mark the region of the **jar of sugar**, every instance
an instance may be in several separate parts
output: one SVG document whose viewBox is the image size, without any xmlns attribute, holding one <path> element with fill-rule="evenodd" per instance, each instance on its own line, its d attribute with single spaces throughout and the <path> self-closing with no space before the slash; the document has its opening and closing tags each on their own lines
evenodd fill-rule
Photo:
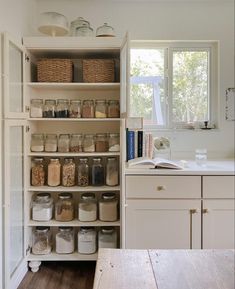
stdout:
<svg viewBox="0 0 235 289">
<path fill-rule="evenodd" d="M 95 231 L 94 227 L 81 227 L 80 231 L 78 233 L 78 252 L 81 254 L 91 254 L 95 253 L 97 249 L 96 242 L 96 229 Z"/>
<path fill-rule="evenodd" d="M 38 193 L 35 198 L 32 202 L 32 219 L 36 221 L 48 221 L 52 219 L 53 205 L 53 201 L 50 194 L 48 193 Z"/>
<path fill-rule="evenodd" d="M 57 234 L 56 235 L 56 253 L 61 254 L 70 254 L 74 252 L 74 232 L 72 227 L 59 227 L 59 230 Z"/>
<path fill-rule="evenodd" d="M 79 220 L 84 222 L 89 221 L 95 221 L 97 218 L 97 202 L 94 193 L 84 193 L 81 195 L 81 199 L 79 203 L 78 210 L 78 216 Z"/>
</svg>

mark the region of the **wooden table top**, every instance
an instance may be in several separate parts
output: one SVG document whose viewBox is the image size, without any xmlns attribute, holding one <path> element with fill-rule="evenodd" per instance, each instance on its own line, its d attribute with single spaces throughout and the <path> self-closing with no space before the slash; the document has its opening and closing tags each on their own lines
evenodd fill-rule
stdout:
<svg viewBox="0 0 235 289">
<path fill-rule="evenodd" d="M 147 250 L 101 249 L 99 251 L 94 284 L 93 289 L 235 289 L 235 279 L 234 275 L 235 269 L 235 250 Z"/>
</svg>

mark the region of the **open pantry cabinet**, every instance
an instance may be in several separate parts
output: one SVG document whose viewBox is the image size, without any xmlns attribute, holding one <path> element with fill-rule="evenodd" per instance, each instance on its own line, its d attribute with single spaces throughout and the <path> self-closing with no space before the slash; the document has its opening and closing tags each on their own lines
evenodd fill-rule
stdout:
<svg viewBox="0 0 235 289">
<path fill-rule="evenodd" d="M 124 121 L 127 111 L 128 75 L 127 71 L 128 61 L 128 36 L 123 39 L 115 38 L 84 38 L 60 37 L 56 38 L 44 37 L 31 37 L 23 39 L 23 45 L 17 44 L 5 33 L 1 38 L 1 43 L 3 63 L 2 67 L 3 73 L 2 81 L 3 85 L 2 102 L 4 108 L 3 115 L 4 130 L 3 137 L 5 154 L 3 162 L 4 182 L 3 206 L 4 212 L 5 285 L 5 289 L 15 289 L 27 271 L 27 261 L 32 271 L 37 272 L 42 261 L 63 261 L 96 260 L 98 247 L 94 254 L 78 254 L 77 235 L 81 227 L 94 227 L 97 234 L 101 227 L 114 227 L 118 237 L 118 247 L 122 248 L 124 236 L 122 232 L 122 227 L 124 222 L 123 173 L 125 145 L 122 140 L 124 132 Z M 108 157 L 115 157 L 118 162 L 118 173 L 119 183 L 115 186 L 92 186 L 89 182 L 89 186 L 83 187 L 77 185 L 77 178 L 74 186 L 66 187 L 61 185 L 54 187 L 48 186 L 46 181 L 44 186 L 32 186 L 31 177 L 31 169 L 33 158 L 43 158 L 47 177 L 47 166 L 50 158 L 58 158 L 63 166 L 64 158 L 74 158 L 76 166 L 76 176 L 78 160 L 83 157 L 87 157 L 90 165 L 93 158 L 101 158 L 105 169 Z M 120 106 L 120 117 L 112 118 L 53 118 L 31 117 L 30 108 L 32 99 L 44 99 L 91 100 L 119 100 Z M 119 133 L 120 151 L 94 152 L 31 152 L 31 137 L 33 133 L 46 134 L 76 134 Z M 67 192 L 72 194 L 75 206 L 73 220 L 66 222 L 56 221 L 54 211 L 51 221 L 36 221 L 32 219 L 32 201 L 37 193 L 50 192 L 54 205 L 58 198 L 58 193 Z M 78 204 L 80 200 L 81 194 L 87 192 L 94 192 L 98 201 L 104 192 L 115 192 L 118 199 L 118 220 L 111 222 L 99 220 L 99 213 L 96 221 L 88 222 L 82 222 L 78 220 Z M 73 63 L 73 83 L 37 82 L 36 71 L 36 62 L 42 58 L 63 58 L 71 59 Z M 115 82 L 107 83 L 83 83 L 81 59 L 111 58 L 115 60 Z M 32 254 L 32 235 L 37 226 L 42 227 L 49 227 L 52 234 L 52 252 L 45 255 L 38 255 Z M 75 251 L 70 254 L 56 254 L 55 249 L 55 235 L 60 227 L 72 227 L 75 235 Z"/>
</svg>

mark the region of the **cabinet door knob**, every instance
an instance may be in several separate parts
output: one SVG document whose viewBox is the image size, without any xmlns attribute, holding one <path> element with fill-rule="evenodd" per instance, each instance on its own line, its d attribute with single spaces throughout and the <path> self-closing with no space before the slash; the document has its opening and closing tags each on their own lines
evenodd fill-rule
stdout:
<svg viewBox="0 0 235 289">
<path fill-rule="evenodd" d="M 207 209 L 203 209 L 203 214 L 207 214 L 211 211 L 210 210 L 206 208 Z"/>
<path fill-rule="evenodd" d="M 190 213 L 192 214 L 196 214 L 199 213 L 199 209 L 190 209 Z"/>
<path fill-rule="evenodd" d="M 157 186 L 157 191 L 162 191 L 166 190 L 166 187 L 161 185 L 159 186 Z"/>
</svg>

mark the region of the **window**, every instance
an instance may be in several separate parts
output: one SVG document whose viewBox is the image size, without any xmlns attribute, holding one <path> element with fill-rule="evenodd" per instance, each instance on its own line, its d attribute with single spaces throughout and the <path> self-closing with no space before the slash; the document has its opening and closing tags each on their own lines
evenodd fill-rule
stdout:
<svg viewBox="0 0 235 289">
<path fill-rule="evenodd" d="M 130 81 L 131 85 L 130 98 L 130 115 L 143 117 L 145 127 L 154 128 L 179 128 L 188 127 L 206 121 L 215 122 L 216 118 L 217 100 L 217 90 L 216 85 L 217 81 L 216 60 L 217 43 L 213 42 L 206 43 L 167 42 L 169 43 L 157 42 L 133 42 L 131 53 L 131 77 Z"/>
</svg>

